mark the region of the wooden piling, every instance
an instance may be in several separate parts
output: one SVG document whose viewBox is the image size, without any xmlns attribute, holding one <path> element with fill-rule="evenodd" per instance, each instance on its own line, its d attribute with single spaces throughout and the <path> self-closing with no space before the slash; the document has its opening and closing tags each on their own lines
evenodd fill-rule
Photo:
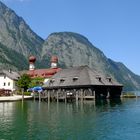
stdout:
<svg viewBox="0 0 140 140">
<path fill-rule="evenodd" d="M 78 92 L 74 93 L 76 94 L 76 102 L 78 102 Z"/>
<path fill-rule="evenodd" d="M 48 91 L 48 104 L 50 101 L 50 91 Z"/>
<path fill-rule="evenodd" d="M 108 89 L 107 96 L 106 98 L 108 98 L 106 99 L 110 98 L 110 93 Z"/>
<path fill-rule="evenodd" d="M 57 97 L 56 98 L 58 104 L 59 98 L 58 100 L 59 95 L 58 97 L 59 93 L 59 90 L 55 91 L 57 92 Z"/>
<path fill-rule="evenodd" d="M 24 99 L 24 89 L 22 87 L 22 102 Z"/>
<path fill-rule="evenodd" d="M 39 103 L 41 100 L 41 92 L 38 92 L 39 96 Z"/>
<path fill-rule="evenodd" d="M 65 104 L 67 101 L 67 92 L 65 92 L 64 88 L 63 90 L 63 94 L 65 97 Z"/>
<path fill-rule="evenodd" d="M 93 90 L 94 101 L 96 98 L 95 90 Z"/>
<path fill-rule="evenodd" d="M 82 102 L 83 100 L 83 89 L 80 90 L 80 95 L 81 97 L 80 96 Z"/>
</svg>

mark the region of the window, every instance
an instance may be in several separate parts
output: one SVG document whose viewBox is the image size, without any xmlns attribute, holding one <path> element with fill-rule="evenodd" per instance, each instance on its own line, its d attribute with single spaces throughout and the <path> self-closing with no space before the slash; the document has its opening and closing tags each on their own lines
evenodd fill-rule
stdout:
<svg viewBox="0 0 140 140">
<path fill-rule="evenodd" d="M 50 82 L 51 83 L 55 82 L 55 79 L 51 79 Z"/>
<path fill-rule="evenodd" d="M 102 77 L 98 76 L 95 78 L 99 80 L 99 82 L 101 82 L 101 78 Z"/>
<path fill-rule="evenodd" d="M 50 80 L 49 84 L 52 85 L 55 81 L 55 79 L 50 79 Z"/>
<path fill-rule="evenodd" d="M 60 83 L 64 83 L 65 79 L 60 79 Z"/>
<path fill-rule="evenodd" d="M 8 82 L 8 86 L 10 86 L 10 82 Z"/>
<path fill-rule="evenodd" d="M 99 77 L 99 81 L 101 82 L 101 77 Z"/>
<path fill-rule="evenodd" d="M 6 79 L 6 75 L 4 75 L 4 79 Z"/>
<path fill-rule="evenodd" d="M 78 77 L 74 77 L 73 80 L 74 82 L 78 80 Z"/>
<path fill-rule="evenodd" d="M 112 82 L 112 81 L 111 77 L 109 77 L 105 78 L 109 81 L 107 82 Z"/>
<path fill-rule="evenodd" d="M 6 86 L 6 83 L 4 82 L 3 86 Z"/>
</svg>

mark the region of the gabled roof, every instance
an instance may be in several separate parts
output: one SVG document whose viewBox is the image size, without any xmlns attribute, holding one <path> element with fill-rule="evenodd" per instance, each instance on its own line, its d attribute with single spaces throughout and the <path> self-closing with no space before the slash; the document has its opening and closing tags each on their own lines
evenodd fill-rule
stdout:
<svg viewBox="0 0 140 140">
<path fill-rule="evenodd" d="M 13 80 L 18 80 L 18 79 L 20 76 L 18 72 L 13 71 L 9 70 L 10 71 L 6 70 L 0 70 L 0 75 L 4 75 L 8 77 Z"/>
<path fill-rule="evenodd" d="M 50 78 L 51 77 L 59 71 L 62 69 L 60 68 L 50 68 L 48 69 L 38 69 L 26 71 L 27 74 L 31 76 L 30 77 L 34 78 L 37 77 Z"/>
<path fill-rule="evenodd" d="M 97 85 L 102 86 L 100 85 L 109 86 L 123 86 L 120 84 L 112 78 L 111 77 L 107 77 L 102 74 L 101 74 L 96 71 L 91 69 L 87 66 L 79 66 L 81 67 L 77 67 L 66 69 L 64 69 L 55 74 L 43 87 L 60 87 L 77 86 L 90 86 Z"/>
</svg>

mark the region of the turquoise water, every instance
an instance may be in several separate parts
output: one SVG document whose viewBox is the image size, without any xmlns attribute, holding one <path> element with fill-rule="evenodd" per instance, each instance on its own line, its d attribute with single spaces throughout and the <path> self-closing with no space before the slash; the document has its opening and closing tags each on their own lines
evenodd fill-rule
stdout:
<svg viewBox="0 0 140 140">
<path fill-rule="evenodd" d="M 74 103 L 52 103 L 48 104 L 47 102 L 27 101 L 10 102 L 0 103 L 0 140 L 140 140 L 140 99 L 128 99 L 121 101 L 101 101 L 97 103 L 92 101 L 81 103 L 80 101 L 78 104 Z"/>
</svg>

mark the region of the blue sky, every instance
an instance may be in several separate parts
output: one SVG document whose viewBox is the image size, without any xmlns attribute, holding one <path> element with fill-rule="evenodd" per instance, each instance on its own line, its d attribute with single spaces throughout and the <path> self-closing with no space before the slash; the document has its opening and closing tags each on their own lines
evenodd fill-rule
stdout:
<svg viewBox="0 0 140 140">
<path fill-rule="evenodd" d="M 9 7 L 13 9 L 18 15 L 24 18 L 27 23 L 33 30 L 35 32 L 43 38 L 46 39 L 50 33 L 55 32 L 67 31 L 76 32 L 81 34 L 88 38 L 90 42 L 98 48 L 102 50 L 107 57 L 112 59 L 116 61 L 120 61 L 124 63 L 127 67 L 135 73 L 140 75 L 140 62 L 139 64 L 140 56 L 140 0 L 0 0 L 3 2 Z"/>
</svg>

